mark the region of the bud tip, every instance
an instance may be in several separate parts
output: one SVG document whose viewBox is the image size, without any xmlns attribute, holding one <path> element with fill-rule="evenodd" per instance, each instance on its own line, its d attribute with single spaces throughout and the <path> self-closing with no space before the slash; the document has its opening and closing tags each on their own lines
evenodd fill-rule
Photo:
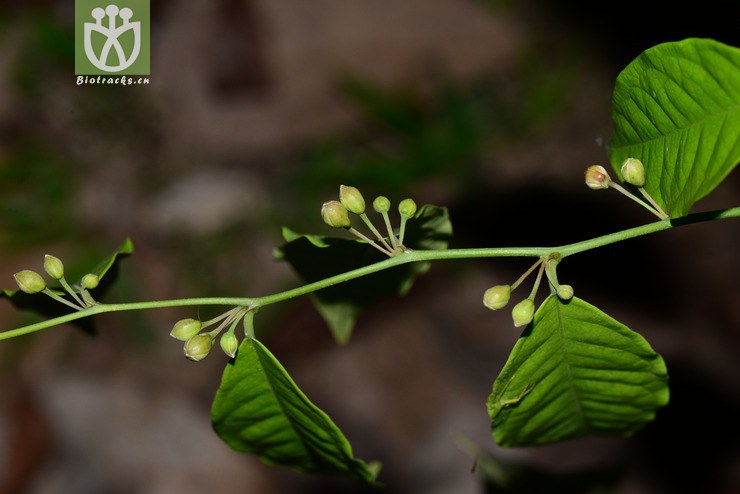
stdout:
<svg viewBox="0 0 740 494">
<path fill-rule="evenodd" d="M 387 213 L 389 210 L 391 205 L 390 201 L 387 197 L 383 196 L 378 196 L 373 203 L 373 207 L 376 212 L 381 213 Z"/>
<path fill-rule="evenodd" d="M 186 341 L 199 333 L 202 327 L 201 321 L 191 318 L 187 318 L 176 322 L 171 331 L 169 336 L 182 341 Z"/>
<path fill-rule="evenodd" d="M 225 354 L 231 358 L 235 357 L 239 344 L 238 338 L 236 336 L 233 331 L 228 331 L 222 336 L 220 340 L 220 344 L 221 348 Z"/>
<path fill-rule="evenodd" d="M 401 201 L 398 206 L 399 212 L 402 217 L 407 219 L 413 217 L 417 210 L 417 205 L 412 199 L 408 198 Z"/>
<path fill-rule="evenodd" d="M 340 202 L 347 210 L 355 214 L 362 214 L 365 210 L 365 199 L 357 188 L 350 186 L 340 185 Z"/>
<path fill-rule="evenodd" d="M 571 299 L 574 295 L 574 288 L 570 285 L 560 285 L 557 289 L 557 296 L 562 300 L 566 301 Z"/>
<path fill-rule="evenodd" d="M 62 261 L 58 258 L 52 255 L 46 254 L 44 260 L 44 268 L 48 275 L 53 278 L 57 280 L 61 279 L 64 274 L 64 267 Z"/>
<path fill-rule="evenodd" d="M 527 326 L 533 319 L 535 307 L 534 308 L 534 303 L 531 299 L 527 298 L 518 303 L 512 310 L 512 316 L 515 327 Z"/>
<path fill-rule="evenodd" d="M 46 282 L 40 274 L 30 270 L 24 270 L 14 274 L 14 277 L 21 291 L 31 294 L 39 293 L 46 288 Z"/>
<path fill-rule="evenodd" d="M 82 277 L 81 286 L 85 289 L 89 289 L 87 290 L 93 289 L 97 287 L 99 283 L 99 277 L 93 273 L 89 273 Z"/>
<path fill-rule="evenodd" d="M 202 360 L 207 356 L 211 349 L 213 344 L 213 337 L 207 333 L 199 334 L 192 337 L 187 340 L 184 345 L 184 353 L 186 358 L 196 362 Z"/>
<path fill-rule="evenodd" d="M 596 190 L 608 188 L 611 180 L 608 173 L 604 167 L 599 165 L 593 165 L 588 167 L 585 173 L 585 182 L 589 188 Z"/>
<path fill-rule="evenodd" d="M 338 201 L 329 201 L 322 204 L 321 213 L 322 217 L 325 223 L 334 228 L 349 228 L 351 225 L 347 209 Z"/>
<path fill-rule="evenodd" d="M 511 292 L 511 285 L 498 285 L 487 289 L 484 294 L 483 301 L 484 305 L 490 309 L 495 310 L 501 309 L 507 305 L 509 301 Z"/>
<path fill-rule="evenodd" d="M 623 163 L 621 167 L 621 173 L 624 180 L 628 183 L 637 187 L 643 187 L 645 183 L 645 171 L 643 163 L 639 159 L 633 158 L 627 158 Z"/>
</svg>

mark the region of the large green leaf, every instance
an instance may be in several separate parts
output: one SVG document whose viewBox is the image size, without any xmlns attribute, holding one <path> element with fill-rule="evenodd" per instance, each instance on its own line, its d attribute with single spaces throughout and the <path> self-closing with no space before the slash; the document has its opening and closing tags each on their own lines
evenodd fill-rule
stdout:
<svg viewBox="0 0 740 494">
<path fill-rule="evenodd" d="M 303 472 L 334 475 L 345 475 L 374 484 L 379 468 L 378 464 L 367 464 L 353 457 L 351 446 L 341 432 L 324 412 L 309 401 L 277 360 L 260 341 L 247 336 L 240 346 L 236 357 L 225 369 L 221 384 L 212 406 L 212 421 L 214 429 L 223 440 L 237 451 L 257 454 L 265 463 L 286 466 Z"/>
<path fill-rule="evenodd" d="M 740 49 L 713 40 L 692 38 L 679 42 L 665 43 L 646 50 L 620 73 L 616 81 L 612 104 L 614 132 L 609 144 L 610 161 L 618 173 L 624 158 L 635 157 L 643 161 L 646 171 L 646 189 L 672 218 L 686 215 L 693 204 L 713 190 L 740 160 Z"/>
<path fill-rule="evenodd" d="M 428 263 L 411 263 L 398 266 L 318 291 L 312 297 L 313 302 L 329 326 L 336 340 L 340 343 L 348 342 L 358 314 L 364 309 L 386 297 L 406 294 L 416 277 L 429 269 Z M 283 234 L 287 243 L 276 250 L 276 257 L 289 262 L 300 277 L 307 283 L 316 281 L 387 259 L 384 255 L 365 243 L 350 239 L 297 234 L 284 227 Z M 424 205 L 407 224 L 404 245 L 414 249 L 445 249 L 453 232 L 446 208 Z"/>
<path fill-rule="evenodd" d="M 529 446 L 556 442 L 589 434 L 600 435 L 629 435 L 654 418 L 656 409 L 668 403 L 667 371 L 662 359 L 641 336 L 578 297 L 566 302 L 551 294 L 537 310 L 533 321 L 518 340 L 503 370 L 496 380 L 487 403 L 494 439 L 503 446 Z"/>
</svg>

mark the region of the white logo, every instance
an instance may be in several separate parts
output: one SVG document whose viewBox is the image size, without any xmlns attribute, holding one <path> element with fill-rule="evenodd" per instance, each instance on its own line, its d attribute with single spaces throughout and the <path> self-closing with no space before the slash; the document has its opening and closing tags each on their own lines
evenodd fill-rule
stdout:
<svg viewBox="0 0 740 494">
<path fill-rule="evenodd" d="M 88 59 L 97 68 L 106 72 L 118 72 L 130 67 L 137 59 L 141 49 L 141 22 L 129 22 L 133 15 L 132 9 L 126 7 L 119 10 L 118 6 L 111 4 L 104 9 L 97 7 L 91 11 L 91 15 L 95 19 L 95 23 L 84 23 L 84 48 Z M 132 30 L 134 35 L 134 43 L 132 51 L 127 58 L 121 44 L 117 39 L 128 30 Z M 106 40 L 100 52 L 99 56 L 94 52 L 91 40 L 93 30 L 105 36 Z M 115 50 L 119 65 L 109 66 L 107 62 L 111 49 Z M 116 16 L 120 16 L 123 22 L 120 26 L 116 27 Z M 108 20 L 108 26 L 103 26 L 103 19 L 107 14 Z"/>
</svg>

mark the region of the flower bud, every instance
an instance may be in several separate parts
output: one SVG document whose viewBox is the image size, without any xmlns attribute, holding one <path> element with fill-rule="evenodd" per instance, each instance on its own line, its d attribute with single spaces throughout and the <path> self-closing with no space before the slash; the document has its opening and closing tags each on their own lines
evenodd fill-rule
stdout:
<svg viewBox="0 0 740 494">
<path fill-rule="evenodd" d="M 236 336 L 233 331 L 227 331 L 220 339 L 220 344 L 221 348 L 225 354 L 231 358 L 235 357 L 239 344 L 238 338 Z"/>
<path fill-rule="evenodd" d="M 512 317 L 514 322 L 514 326 L 517 327 L 525 326 L 531 322 L 533 318 L 535 309 L 534 303 L 531 299 L 527 298 L 518 303 L 512 310 Z"/>
<path fill-rule="evenodd" d="M 329 201 L 322 204 L 321 213 L 322 217 L 325 223 L 332 227 L 339 228 L 349 228 L 351 225 L 347 210 L 339 201 Z"/>
<path fill-rule="evenodd" d="M 213 338 L 209 333 L 204 333 L 193 336 L 186 341 L 184 345 L 184 353 L 187 359 L 197 362 L 205 358 L 210 351 L 213 345 Z"/>
<path fill-rule="evenodd" d="M 645 170 L 643 164 L 639 159 L 633 158 L 627 158 L 623 163 L 621 167 L 621 173 L 624 180 L 628 183 L 637 187 L 643 187 L 645 183 Z"/>
<path fill-rule="evenodd" d="M 40 274 L 30 270 L 24 270 L 13 275 L 21 291 L 31 294 L 37 293 L 43 291 L 46 287 L 46 282 Z"/>
<path fill-rule="evenodd" d="M 81 284 L 82 288 L 87 289 L 93 289 L 98 286 L 99 278 L 96 274 L 89 273 L 82 277 Z"/>
<path fill-rule="evenodd" d="M 58 258 L 54 256 L 46 254 L 44 260 L 44 268 L 47 274 L 53 278 L 57 280 L 61 279 L 64 275 L 64 267 L 62 261 Z"/>
<path fill-rule="evenodd" d="M 417 205 L 413 200 L 409 198 L 410 199 L 405 199 L 399 203 L 399 212 L 401 216 L 407 219 L 413 217 L 417 210 Z"/>
<path fill-rule="evenodd" d="M 595 190 L 608 188 L 611 180 L 609 174 L 603 166 L 597 165 L 593 165 L 588 167 L 585 173 L 585 181 L 588 187 Z"/>
<path fill-rule="evenodd" d="M 373 207 L 376 212 L 381 213 L 386 213 L 389 211 L 391 204 L 388 198 L 384 196 L 378 196 L 373 203 Z"/>
<path fill-rule="evenodd" d="M 171 331 L 170 336 L 181 341 L 186 341 L 199 333 L 202 327 L 201 321 L 192 318 L 188 318 L 176 322 Z"/>
<path fill-rule="evenodd" d="M 361 193 L 357 188 L 350 186 L 340 185 L 340 203 L 349 211 L 356 214 L 362 214 L 365 210 L 365 201 Z"/>
<path fill-rule="evenodd" d="M 497 285 L 486 290 L 483 297 L 483 304 L 490 309 L 495 310 L 501 309 L 507 305 L 509 301 L 511 292 L 511 285 Z"/>
<path fill-rule="evenodd" d="M 574 295 L 574 291 L 572 285 L 559 285 L 556 291 L 557 295 L 560 299 L 565 301 L 570 300 Z"/>
</svg>

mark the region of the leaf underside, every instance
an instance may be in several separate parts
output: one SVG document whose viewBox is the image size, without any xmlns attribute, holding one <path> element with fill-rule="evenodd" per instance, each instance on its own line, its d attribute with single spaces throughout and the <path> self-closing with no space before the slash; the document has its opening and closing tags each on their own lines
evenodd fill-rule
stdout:
<svg viewBox="0 0 740 494">
<path fill-rule="evenodd" d="M 351 446 L 341 432 L 326 414 L 309 401 L 277 360 L 261 342 L 252 338 L 245 338 L 238 351 L 237 356 L 226 368 L 212 407 L 212 423 L 215 431 L 232 448 L 241 452 L 254 453 L 267 464 L 285 466 L 308 473 L 349 476 L 373 484 L 380 466 L 376 463 L 368 464 L 353 457 Z"/>
<path fill-rule="evenodd" d="M 686 215 L 694 203 L 708 194 L 727 176 L 740 160 L 740 49 L 709 39 L 691 38 L 678 42 L 665 43 L 646 50 L 620 73 L 616 81 L 612 102 L 614 133 L 609 143 L 610 160 L 619 177 L 621 164 L 628 157 L 638 158 L 644 163 L 646 172 L 645 188 L 670 216 L 675 218 Z"/>
<path fill-rule="evenodd" d="M 669 396 L 666 367 L 662 359 L 641 336 L 588 303 L 575 297 L 568 302 L 563 302 L 552 294 L 540 306 L 533 321 L 519 338 L 503 370 L 496 380 L 487 403 L 494 439 L 502 446 L 530 446 L 552 443 L 586 435 L 630 435 L 654 418 L 656 409 L 667 404 Z"/>
<path fill-rule="evenodd" d="M 330 328 L 337 342 L 345 343 L 349 340 L 358 315 L 364 309 L 387 297 L 404 295 L 411 287 L 416 277 L 429 270 L 429 263 L 410 263 L 391 268 L 315 292 L 310 298 Z M 289 263 L 304 282 L 309 283 L 317 281 L 387 259 L 387 257 L 364 242 L 350 239 L 298 234 L 284 227 L 283 234 L 287 243 L 276 250 L 276 257 Z M 404 244 L 411 249 L 443 249 L 447 247 L 452 229 L 446 208 L 424 205 L 407 224 Z"/>
</svg>

